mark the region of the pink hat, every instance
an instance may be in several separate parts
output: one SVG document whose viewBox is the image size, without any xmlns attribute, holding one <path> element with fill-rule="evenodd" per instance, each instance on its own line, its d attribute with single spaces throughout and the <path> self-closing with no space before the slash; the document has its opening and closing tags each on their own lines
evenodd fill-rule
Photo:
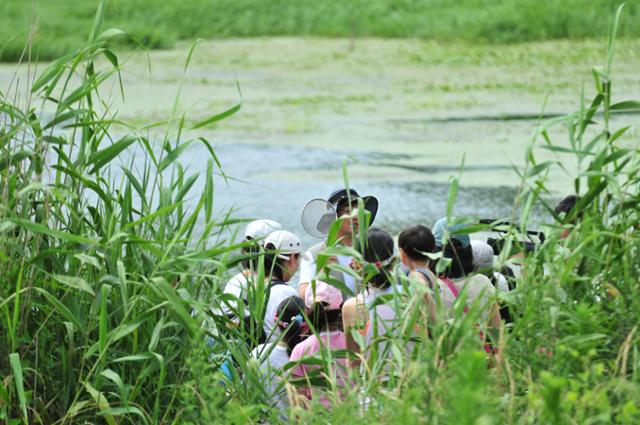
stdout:
<svg viewBox="0 0 640 425">
<path fill-rule="evenodd" d="M 315 287 L 315 297 L 312 285 L 308 286 L 305 293 L 305 304 L 308 308 L 312 308 L 315 303 L 320 302 L 326 304 L 328 309 L 333 310 L 340 309 L 343 301 L 341 292 L 336 288 L 323 281 L 317 280 Z"/>
</svg>

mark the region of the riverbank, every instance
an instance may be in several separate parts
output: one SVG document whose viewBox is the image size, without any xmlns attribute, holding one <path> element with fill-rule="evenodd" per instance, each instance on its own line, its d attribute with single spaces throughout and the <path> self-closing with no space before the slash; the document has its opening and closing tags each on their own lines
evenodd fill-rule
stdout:
<svg viewBox="0 0 640 425">
<path fill-rule="evenodd" d="M 300 36 L 418 38 L 443 42 L 460 41 L 475 43 L 506 43 L 560 39 L 603 39 L 607 36 L 614 12 L 620 1 L 600 0 L 513 0 L 502 2 L 486 0 L 464 0 L 453 2 L 438 0 L 397 1 L 393 0 L 366 0 L 307 2 L 284 0 L 191 0 L 171 1 L 149 0 L 130 0 L 126 1 L 106 1 L 104 27 L 117 27 L 129 33 L 136 41 L 122 41 L 130 46 L 138 42 L 149 48 L 173 48 L 179 40 L 193 40 L 199 38 L 225 38 L 267 36 Z M 34 43 L 30 58 L 52 59 L 71 52 L 84 44 L 94 21 L 96 2 L 76 0 L 51 0 L 36 2 L 5 0 L 0 8 L 0 61 L 13 61 L 30 56 L 24 52 L 28 39 Z M 628 1 L 619 31 L 620 37 L 640 37 L 640 26 L 634 24 L 640 16 L 640 5 Z"/>
</svg>

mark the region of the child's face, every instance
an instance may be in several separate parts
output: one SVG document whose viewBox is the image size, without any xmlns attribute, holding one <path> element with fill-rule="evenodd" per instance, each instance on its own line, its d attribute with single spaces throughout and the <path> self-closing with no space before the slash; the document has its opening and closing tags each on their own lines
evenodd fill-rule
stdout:
<svg viewBox="0 0 640 425">
<path fill-rule="evenodd" d="M 342 219 L 340 230 L 340 235 L 344 236 L 349 234 L 352 232 L 357 233 L 359 230 L 359 224 L 357 215 L 351 216 L 353 211 L 357 209 L 358 205 L 357 201 L 353 201 L 351 205 L 347 205 L 341 206 L 337 212 L 339 219 Z"/>
<path fill-rule="evenodd" d="M 298 269 L 300 261 L 300 255 L 299 253 L 295 253 L 290 255 L 290 257 L 288 261 L 288 268 L 292 275 L 295 274 Z"/>
</svg>

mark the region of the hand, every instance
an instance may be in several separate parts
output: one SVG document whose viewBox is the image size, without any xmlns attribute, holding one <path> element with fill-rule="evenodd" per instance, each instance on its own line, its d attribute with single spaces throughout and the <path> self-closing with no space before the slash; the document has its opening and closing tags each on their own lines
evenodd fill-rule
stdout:
<svg viewBox="0 0 640 425">
<path fill-rule="evenodd" d="M 360 272 L 363 268 L 362 264 L 356 260 L 354 259 L 352 259 L 349 265 L 349 267 L 353 270 L 357 272 Z"/>
</svg>

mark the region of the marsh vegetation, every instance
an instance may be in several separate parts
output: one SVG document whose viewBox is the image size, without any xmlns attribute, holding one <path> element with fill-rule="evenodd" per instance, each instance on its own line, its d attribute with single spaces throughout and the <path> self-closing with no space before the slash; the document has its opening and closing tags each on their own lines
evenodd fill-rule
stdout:
<svg viewBox="0 0 640 425">
<path fill-rule="evenodd" d="M 229 212 L 230 204 L 219 204 L 215 177 L 231 179 L 220 164 L 224 161 L 209 136 L 241 107 L 232 101 L 216 112 L 190 118 L 180 110 L 180 88 L 174 106 L 143 123 L 120 116 L 107 99 L 128 95 L 118 76 L 126 67 L 112 48 L 124 35 L 104 27 L 100 8 L 88 44 L 38 70 L 36 78 L 27 81 L 28 94 L 0 96 L 0 318 L 0 372 L 0 420 L 9 423 L 250 423 L 283 421 L 281 413 L 272 406 L 256 362 L 250 358 L 247 334 L 224 317 L 211 314 L 223 303 L 222 288 L 234 267 L 248 256 L 238 254 L 244 243 L 234 243 L 240 217 Z M 590 96 L 578 99 L 574 112 L 540 122 L 524 149 L 525 161 L 512 175 L 517 182 L 510 219 L 523 225 L 508 229 L 499 263 L 507 264 L 526 224 L 541 224 L 533 213 L 536 206 L 550 215 L 549 178 L 560 169 L 568 186 L 581 195 L 577 210 L 546 225 L 547 240 L 523 259 L 517 289 L 501 300 L 513 313 L 516 320 L 488 336 L 499 350 L 499 356 L 489 356 L 481 349 L 473 319 L 478 311 L 463 315 L 461 306 L 452 321 L 429 325 L 418 293 L 407 291 L 397 301 L 395 331 L 375 341 L 363 367 L 353 369 L 353 385 L 344 391 L 318 373 L 313 382 L 334 397 L 331 411 L 318 402 L 286 412 L 287 419 L 307 423 L 421 423 L 492 424 L 637 423 L 640 418 L 640 356 L 637 326 L 640 315 L 639 210 L 640 161 L 636 123 L 621 125 L 615 118 L 640 111 L 640 103 L 617 85 L 615 74 L 615 24 L 601 66 L 593 69 Z M 457 211 L 459 176 L 451 177 L 444 208 L 449 216 Z M 199 146 L 200 174 L 180 161 L 192 146 Z M 262 255 L 257 254 L 257 288 L 264 291 L 266 271 Z M 328 370 L 335 357 L 324 352 L 310 363 Z M 248 307 L 258 321 L 263 320 L 264 299 Z M 189 54 L 180 66 L 190 70 L 195 57 Z M 220 366 L 231 359 L 234 367 L 225 376 Z M 322 97 L 302 100 L 310 104 L 326 102 Z M 343 183 L 351 184 L 346 166 Z M 292 388 L 306 383 L 286 381 Z M 298 102 L 285 96 L 278 102 Z"/>
</svg>

